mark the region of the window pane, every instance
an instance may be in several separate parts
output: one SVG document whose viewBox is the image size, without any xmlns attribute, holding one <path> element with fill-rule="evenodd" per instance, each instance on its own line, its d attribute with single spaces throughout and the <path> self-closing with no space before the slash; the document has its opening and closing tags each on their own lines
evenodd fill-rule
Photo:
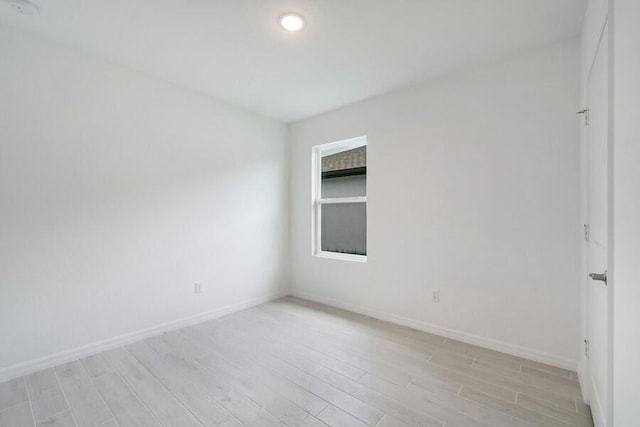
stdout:
<svg viewBox="0 0 640 427">
<path fill-rule="evenodd" d="M 321 246 L 322 251 L 362 255 L 366 255 L 366 203 L 347 203 L 345 204 L 325 204 L 321 206 L 322 227 Z"/>
<path fill-rule="evenodd" d="M 329 154 L 322 156 L 322 165 L 321 198 L 347 197 L 366 196 L 366 146 L 356 148 Z"/>
<path fill-rule="evenodd" d="M 366 196 L 366 174 L 362 174 L 360 175 L 348 176 L 342 177 L 322 178 L 322 198 L 356 197 L 357 196 Z"/>
</svg>

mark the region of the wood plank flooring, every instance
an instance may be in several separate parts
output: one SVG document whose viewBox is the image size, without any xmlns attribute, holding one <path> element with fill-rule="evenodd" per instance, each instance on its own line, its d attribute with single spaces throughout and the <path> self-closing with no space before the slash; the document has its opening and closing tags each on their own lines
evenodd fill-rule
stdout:
<svg viewBox="0 0 640 427">
<path fill-rule="evenodd" d="M 0 426 L 144 426 L 307 427 L 334 426 L 353 427 L 456 426 L 501 427 L 524 426 L 593 426 L 589 409 L 582 401 L 576 373 L 294 298 L 286 298 L 177 331 L 172 332 L 0 384 Z"/>
</svg>

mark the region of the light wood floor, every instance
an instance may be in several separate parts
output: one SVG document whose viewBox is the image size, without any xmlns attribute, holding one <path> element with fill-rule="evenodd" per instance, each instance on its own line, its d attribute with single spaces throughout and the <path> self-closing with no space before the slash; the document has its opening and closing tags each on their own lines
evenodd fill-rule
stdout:
<svg viewBox="0 0 640 427">
<path fill-rule="evenodd" d="M 219 426 L 236 427 L 305 426 L 384 427 L 399 426 L 592 426 L 589 409 L 582 401 L 575 373 L 305 301 L 288 298 L 257 307 L 0 384 L 0 426 L 58 425 L 63 426 Z"/>
</svg>

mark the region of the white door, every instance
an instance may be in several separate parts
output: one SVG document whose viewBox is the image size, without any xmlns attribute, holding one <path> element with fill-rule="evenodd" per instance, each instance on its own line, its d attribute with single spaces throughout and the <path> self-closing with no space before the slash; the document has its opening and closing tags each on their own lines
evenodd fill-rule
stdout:
<svg viewBox="0 0 640 427">
<path fill-rule="evenodd" d="M 608 162 L 609 158 L 608 141 L 608 41 L 606 25 L 587 82 L 588 111 L 587 116 L 587 136 L 588 178 L 587 189 L 589 233 L 587 245 L 587 261 L 588 273 L 602 274 L 607 270 L 608 248 Z M 609 370 L 609 348 L 610 344 L 608 316 L 608 305 L 610 290 L 605 281 L 597 280 L 605 278 L 596 276 L 587 280 L 587 309 L 588 383 L 588 396 L 596 427 L 606 425 L 611 405 L 608 394 L 611 377 Z"/>
</svg>

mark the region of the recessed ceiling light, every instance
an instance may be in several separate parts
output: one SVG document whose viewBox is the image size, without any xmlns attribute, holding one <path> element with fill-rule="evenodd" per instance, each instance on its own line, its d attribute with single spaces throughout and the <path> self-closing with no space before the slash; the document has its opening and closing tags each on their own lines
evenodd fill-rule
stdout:
<svg viewBox="0 0 640 427">
<path fill-rule="evenodd" d="M 294 13 L 287 13 L 280 16 L 279 21 L 280 25 L 286 30 L 291 32 L 295 32 L 300 30 L 305 26 L 305 22 L 302 16 L 298 14 Z"/>
<path fill-rule="evenodd" d="M 26 15 L 36 15 L 39 13 L 39 9 L 37 5 L 27 0 L 9 0 L 9 4 L 16 10 L 20 13 Z"/>
</svg>

